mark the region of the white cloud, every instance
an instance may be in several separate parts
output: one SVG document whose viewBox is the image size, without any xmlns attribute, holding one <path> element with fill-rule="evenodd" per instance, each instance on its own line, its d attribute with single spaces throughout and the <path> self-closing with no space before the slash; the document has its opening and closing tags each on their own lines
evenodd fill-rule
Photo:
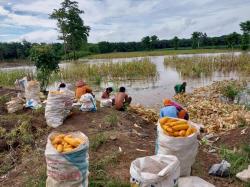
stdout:
<svg viewBox="0 0 250 187">
<path fill-rule="evenodd" d="M 0 7 L 0 15 L 5 16 L 9 14 L 9 11 L 8 11 L 1 6 Z"/>
<path fill-rule="evenodd" d="M 17 38 L 12 40 L 13 41 L 21 41 L 25 39 L 26 40 L 32 42 L 43 42 L 50 43 L 54 41 L 57 41 L 58 43 L 57 38 L 58 34 L 56 30 L 52 30 L 52 29 L 50 30 L 45 30 L 47 31 L 41 30 L 35 31 L 27 33 L 28 34 L 21 35 L 21 36 Z"/>
<path fill-rule="evenodd" d="M 250 0 L 222 0 L 218 1 L 214 0 L 205 0 L 201 1 L 195 0 L 183 0 L 179 1 L 173 0 L 113 0 L 78 0 L 80 9 L 86 11 L 82 16 L 86 25 L 90 25 L 91 29 L 89 40 L 90 42 L 109 41 L 139 41 L 143 36 L 156 34 L 162 39 L 169 39 L 175 36 L 181 37 L 189 37 L 193 31 L 198 31 L 205 32 L 211 36 L 226 34 L 235 31 L 239 32 L 239 22 L 249 19 Z M 46 34 L 49 36 L 50 42 L 56 41 L 57 35 L 55 30 L 57 21 L 48 19 L 48 16 L 54 9 L 59 7 L 61 0 L 11 0 L 12 4 L 8 4 L 11 8 L 7 10 L 0 6 L 0 14 L 4 18 L 0 18 L 1 26 L 5 28 L 17 27 L 31 27 L 33 31 L 26 34 L 18 34 L 29 38 L 35 41 L 39 40 L 43 41 L 47 40 L 38 35 L 42 33 L 45 28 L 48 29 Z M 33 37 L 29 37 L 30 33 Z M 19 14 L 21 12 L 26 14 Z"/>
</svg>

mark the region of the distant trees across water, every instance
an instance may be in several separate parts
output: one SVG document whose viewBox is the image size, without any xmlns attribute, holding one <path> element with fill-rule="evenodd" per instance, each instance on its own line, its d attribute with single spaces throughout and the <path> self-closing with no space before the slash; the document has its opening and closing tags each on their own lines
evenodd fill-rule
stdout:
<svg viewBox="0 0 250 187">
<path fill-rule="evenodd" d="M 210 37 L 205 33 L 199 32 L 197 31 L 192 33 L 191 38 L 186 39 L 184 38 L 178 38 L 176 35 L 174 38 L 167 40 L 160 40 L 156 35 L 143 37 L 140 42 L 113 42 L 103 41 L 96 44 L 88 43 L 84 45 L 79 44 L 76 49 L 74 46 L 74 51 L 65 52 L 65 44 L 69 49 L 69 44 L 65 42 L 63 43 L 57 43 L 49 44 L 57 56 L 61 57 L 61 59 L 74 59 L 86 56 L 92 54 L 106 53 L 117 52 L 124 52 L 143 51 L 165 49 L 186 49 L 209 48 L 227 48 L 231 49 L 240 48 L 244 50 L 249 49 L 250 31 L 250 21 L 240 23 L 242 34 L 234 32 L 230 34 L 216 37 Z M 0 60 L 15 59 L 24 59 L 28 58 L 30 54 L 30 50 L 33 46 L 38 45 L 37 43 L 32 43 L 25 41 L 22 42 L 0 43 Z M 38 44 L 40 45 L 46 45 L 48 44 Z"/>
</svg>

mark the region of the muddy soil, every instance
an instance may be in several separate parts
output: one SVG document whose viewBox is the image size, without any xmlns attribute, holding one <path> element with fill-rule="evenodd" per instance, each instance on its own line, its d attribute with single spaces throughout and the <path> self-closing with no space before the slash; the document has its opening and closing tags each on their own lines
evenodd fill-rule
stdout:
<svg viewBox="0 0 250 187">
<path fill-rule="evenodd" d="M 15 152 L 18 162 L 14 168 L 0 177 L 0 186 L 44 186 L 44 182 L 46 179 L 46 164 L 44 154 L 48 134 L 53 131 L 60 131 L 64 132 L 75 131 L 81 131 L 87 135 L 92 142 L 96 141 L 96 137 L 103 133 L 108 136 L 105 141 L 96 148 L 90 147 L 90 174 L 89 178 L 92 180 L 98 180 L 95 172 L 93 168 L 99 161 L 117 153 L 116 161 L 105 165 L 103 169 L 106 176 L 110 179 L 120 180 L 129 183 L 129 173 L 130 163 L 136 158 L 154 154 L 156 134 L 156 128 L 155 124 L 146 121 L 134 113 L 130 112 L 120 112 L 110 108 L 100 108 L 96 113 L 85 113 L 75 110 L 72 116 L 65 120 L 64 124 L 56 129 L 49 129 L 41 133 L 29 149 L 20 148 L 16 148 Z M 196 161 L 193 167 L 192 174 L 198 176 L 219 187 L 243 187 L 243 183 L 234 178 L 220 178 L 207 175 L 209 168 L 212 164 L 222 161 L 218 154 L 208 153 L 204 148 L 200 146 Z M 234 147 L 240 146 L 242 142 L 250 144 L 250 130 L 246 129 L 246 134 L 242 135 L 240 133 L 242 129 L 235 129 L 222 134 L 215 145 L 219 146 L 223 144 Z M 36 131 L 39 129 L 47 129 L 43 112 L 35 113 L 30 110 L 25 110 L 20 113 L 32 116 L 32 125 Z M 10 129 L 15 127 L 16 122 L 11 121 L 6 124 L 0 124 Z M 13 91 L 0 89 L 0 96 Z M 5 151 L 0 154 L 7 154 L 9 151 Z M 0 163 L 5 161 L 0 159 Z M 114 121 L 110 120 L 111 117 Z"/>
</svg>

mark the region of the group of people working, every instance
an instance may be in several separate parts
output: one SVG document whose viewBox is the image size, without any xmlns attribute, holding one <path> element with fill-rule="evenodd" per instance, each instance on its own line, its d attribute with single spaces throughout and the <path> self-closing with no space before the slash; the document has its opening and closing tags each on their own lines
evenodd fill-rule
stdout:
<svg viewBox="0 0 250 187">
<path fill-rule="evenodd" d="M 75 94 L 76 102 L 81 104 L 81 106 L 80 110 L 85 111 L 96 111 L 96 103 L 95 96 L 90 86 L 85 83 L 84 81 L 80 80 L 81 81 L 77 81 L 75 86 L 76 86 Z M 131 103 L 132 99 L 126 92 L 126 88 L 125 87 L 121 87 L 119 88 L 119 92 L 116 93 L 114 97 L 111 97 L 111 93 L 113 92 L 113 87 L 109 87 L 102 93 L 101 100 L 105 100 L 110 101 L 111 106 L 113 105 L 115 109 L 121 111 L 125 111 L 127 106 Z M 61 83 L 58 88 L 58 90 L 63 91 L 65 91 L 66 87 L 66 83 Z"/>
<path fill-rule="evenodd" d="M 91 87 L 87 85 L 84 81 L 80 80 L 81 81 L 77 81 L 76 85 L 75 96 L 77 102 L 84 103 L 85 101 L 85 105 L 83 104 L 80 109 L 83 111 L 96 111 L 96 105 L 95 96 L 92 91 Z M 114 106 L 115 109 L 121 111 L 125 111 L 127 106 L 131 103 L 132 99 L 126 92 L 126 88 L 124 87 L 120 87 L 118 92 L 114 95 L 116 96 L 111 96 L 112 91 L 113 93 L 113 89 L 112 87 L 108 87 L 102 94 L 101 96 L 101 100 L 106 100 L 110 102 L 110 106 Z M 160 117 L 164 117 L 166 116 L 175 118 L 179 118 L 188 120 L 189 116 L 187 112 L 182 106 L 175 102 L 170 100 L 171 99 L 164 99 L 163 102 L 164 107 L 160 110 Z M 186 82 L 181 83 L 183 84 L 177 84 L 174 88 L 176 94 L 183 93 L 186 91 Z M 58 89 L 63 92 L 66 88 L 66 84 L 65 83 L 61 83 Z"/>
</svg>

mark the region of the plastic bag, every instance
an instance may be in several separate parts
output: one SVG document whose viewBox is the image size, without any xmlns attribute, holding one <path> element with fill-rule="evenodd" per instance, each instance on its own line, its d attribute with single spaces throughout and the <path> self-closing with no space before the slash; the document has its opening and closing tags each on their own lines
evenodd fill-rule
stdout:
<svg viewBox="0 0 250 187">
<path fill-rule="evenodd" d="M 8 113 L 13 113 L 17 111 L 19 111 L 23 109 L 24 100 L 23 99 L 19 97 L 14 97 L 16 98 L 12 98 L 11 101 L 10 101 L 6 103 L 7 107 L 7 109 Z"/>
<path fill-rule="evenodd" d="M 209 170 L 209 174 L 215 176 L 224 177 L 228 177 L 229 175 L 229 168 L 231 165 L 231 164 L 224 160 L 221 160 L 223 161 L 219 164 L 216 164 L 212 165 L 212 166 Z"/>
<path fill-rule="evenodd" d="M 157 131 L 156 150 L 156 154 L 171 155 L 177 156 L 178 160 L 179 158 L 181 171 L 180 176 L 189 176 L 191 172 L 191 167 L 195 161 L 195 158 L 198 151 L 198 142 L 197 138 L 198 132 L 194 133 L 187 137 L 172 137 L 165 134 L 162 129 L 159 123 L 157 125 Z M 188 121 L 189 124 L 195 127 L 192 122 Z"/>
<path fill-rule="evenodd" d="M 72 136 L 84 139 L 85 144 L 82 144 L 77 148 L 71 152 L 67 153 L 60 153 L 55 149 L 51 143 L 50 138 L 57 133 L 52 133 L 48 136 L 45 154 L 47 166 L 47 174 L 46 187 L 88 187 L 88 173 L 89 175 L 88 168 L 89 164 L 88 157 L 88 152 L 89 144 L 88 137 L 79 131 L 78 132 L 68 133 L 72 135 Z"/>
<path fill-rule="evenodd" d="M 243 181 L 248 182 L 250 182 L 250 165 L 248 165 L 248 169 L 246 169 L 236 174 L 236 177 Z"/>
<path fill-rule="evenodd" d="M 25 107 L 33 109 L 37 109 L 42 107 L 43 106 L 36 101 L 36 100 L 31 99 L 27 101 L 25 105 Z"/>
<path fill-rule="evenodd" d="M 101 99 L 100 102 L 100 107 L 111 107 L 112 105 L 112 99 Z"/>
<path fill-rule="evenodd" d="M 25 94 L 26 102 L 30 100 L 31 99 L 36 100 L 39 104 L 40 100 L 40 83 L 37 81 L 29 81 L 27 84 L 26 88 L 25 86 Z"/>
<path fill-rule="evenodd" d="M 45 109 L 45 115 L 46 121 L 48 125 L 55 128 L 63 124 L 63 121 L 67 116 L 70 112 L 71 107 L 72 109 L 73 98 L 73 94 L 72 94 L 69 92 L 51 91 L 50 91 L 48 95 L 47 103 Z"/>
<path fill-rule="evenodd" d="M 96 102 L 93 96 L 91 95 L 93 94 L 87 93 L 83 95 L 82 95 L 79 101 L 81 102 L 79 103 L 83 103 L 82 104 L 80 108 L 81 111 L 95 111 L 97 110 L 96 106 Z"/>
<path fill-rule="evenodd" d="M 178 158 L 172 155 L 153 155 L 155 156 L 150 156 L 139 158 L 138 158 L 131 163 L 130 172 L 131 177 L 130 182 L 131 182 L 131 186 L 150 187 L 152 186 L 157 187 L 172 187 L 177 184 L 178 179 L 180 174 L 180 168 Z"/>
<path fill-rule="evenodd" d="M 216 187 L 213 184 L 209 183 L 206 181 L 196 176 L 192 176 L 188 177 L 183 177 L 179 178 L 178 183 L 178 187 Z"/>
</svg>

